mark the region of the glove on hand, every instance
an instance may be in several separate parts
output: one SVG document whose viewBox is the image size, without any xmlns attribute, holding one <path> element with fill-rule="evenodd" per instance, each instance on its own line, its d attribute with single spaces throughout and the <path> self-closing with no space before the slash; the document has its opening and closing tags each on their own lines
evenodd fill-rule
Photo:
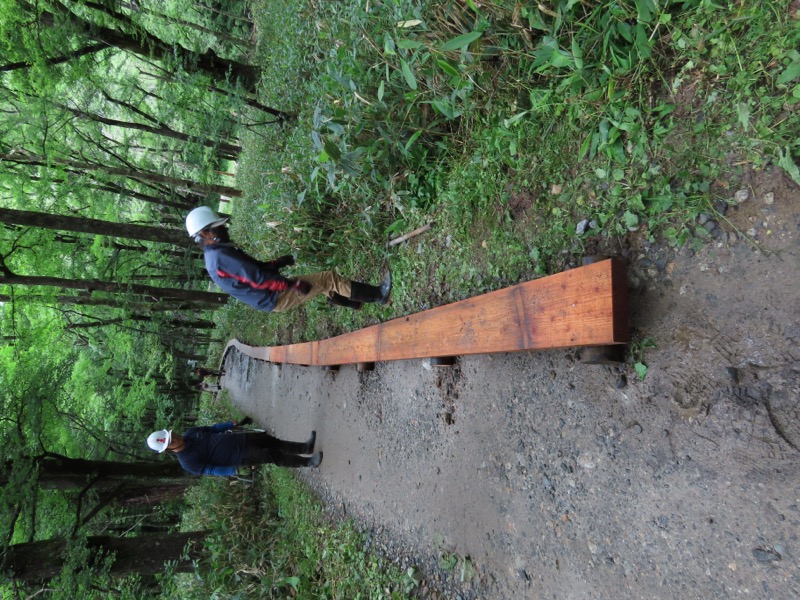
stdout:
<svg viewBox="0 0 800 600">
<path fill-rule="evenodd" d="M 295 264 L 295 260 L 293 255 L 292 254 L 281 256 L 276 259 L 272 261 L 276 268 L 281 268 L 291 266 Z"/>
<path fill-rule="evenodd" d="M 290 289 L 292 289 L 303 295 L 308 294 L 312 289 L 312 285 L 306 281 L 298 279 L 293 282 Z"/>
<path fill-rule="evenodd" d="M 242 419 L 238 421 L 238 426 L 243 426 L 252 424 L 253 422 L 252 417 L 251 419 L 248 415 Z"/>
</svg>

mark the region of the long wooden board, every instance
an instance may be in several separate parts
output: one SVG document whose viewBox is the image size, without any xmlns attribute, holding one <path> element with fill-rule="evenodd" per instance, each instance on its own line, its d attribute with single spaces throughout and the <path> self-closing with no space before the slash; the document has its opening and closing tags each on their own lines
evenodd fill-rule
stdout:
<svg viewBox="0 0 800 600">
<path fill-rule="evenodd" d="M 272 362 L 322 366 L 409 359 L 572 347 L 623 344 L 629 342 L 629 315 L 627 299 L 627 280 L 624 266 L 617 258 L 603 261 L 393 320 L 329 339 L 275 347 L 252 347 L 233 340 L 228 345 L 256 358 Z"/>
</svg>

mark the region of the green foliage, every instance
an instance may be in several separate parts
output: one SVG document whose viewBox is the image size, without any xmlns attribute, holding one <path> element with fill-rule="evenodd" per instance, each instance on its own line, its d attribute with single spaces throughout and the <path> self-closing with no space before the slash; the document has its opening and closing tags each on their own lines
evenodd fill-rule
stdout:
<svg viewBox="0 0 800 600">
<path fill-rule="evenodd" d="M 184 528 L 210 528 L 214 532 L 207 543 L 208 557 L 191 576 L 174 576 L 173 587 L 165 596 L 172 598 L 206 598 L 213 593 L 234 597 L 284 598 L 290 595 L 305 598 L 408 598 L 416 583 L 410 573 L 401 571 L 387 561 L 366 551 L 364 539 L 351 521 L 334 526 L 324 514 L 320 504 L 289 471 L 275 467 L 262 467 L 253 484 L 231 483 L 206 478 L 202 485 L 191 491 L 189 500 L 194 509 L 184 516 Z"/>
<path fill-rule="evenodd" d="M 695 225 L 698 214 L 710 211 L 742 171 L 731 163 L 760 167 L 772 162 L 797 179 L 798 125 L 785 111 L 796 103 L 798 30 L 784 3 L 760 2 L 723 9 L 701 1 L 579 3 L 561 0 L 547 6 L 519 6 L 511 2 L 441 4 L 402 0 L 386 4 L 337 3 L 318 7 L 312 17 L 292 3 L 269 3 L 269 13 L 280 25 L 264 32 L 260 44 L 290 58 L 291 71 L 305 75 L 289 92 L 299 121 L 248 139 L 239 174 L 251 196 L 236 206 L 236 235 L 263 257 L 291 250 L 299 255 L 298 271 L 335 267 L 353 278 L 374 279 L 378 274 L 364 266 L 391 263 L 398 283 L 392 313 L 409 312 L 575 265 L 586 244 L 612 247 L 631 235 L 677 245 L 705 243 L 707 232 Z M 386 314 L 371 308 L 361 315 L 336 313 L 337 325 L 314 307 L 300 315 L 246 319 L 252 340 L 308 340 L 367 323 Z M 432 221 L 432 232 L 387 251 L 384 241 Z M 287 43 L 282 31 L 303 31 Z"/>
<path fill-rule="evenodd" d="M 305 3 L 255 0 L 248 5 L 255 25 L 255 60 L 263 67 L 258 101 L 298 115 L 295 121 L 272 122 L 231 79 L 201 72 L 180 49 L 239 60 L 251 31 L 242 2 L 198 11 L 193 3 L 176 0 L 114 15 L 89 4 L 54 14 L 57 27 L 41 26 L 62 3 L 27 4 L 0 0 L 3 61 L 27 65 L 1 74 L 0 190 L 4 207 L 132 222 L 154 223 L 178 229 L 189 205 L 217 202 L 221 187 L 234 184 L 246 194 L 231 204 L 233 238 L 262 259 L 293 251 L 299 259 L 291 274 L 334 268 L 351 278 L 376 283 L 389 265 L 396 281 L 392 307 L 370 305 L 360 312 L 328 308 L 321 300 L 289 314 L 265 315 L 233 302 L 216 313 L 221 334 L 210 338 L 171 322 L 188 313 L 142 314 L 144 298 L 128 297 L 123 306 L 65 307 L 54 292 L 14 289 L 14 300 L 1 307 L 3 333 L 16 339 L 0 353 L 0 382 L 5 382 L 3 444 L 11 458 L 48 451 L 88 457 L 143 456 L 142 433 L 194 411 L 194 397 L 180 395 L 187 380 L 186 355 L 218 354 L 228 336 L 263 345 L 317 339 L 573 266 L 587 245 L 612 248 L 634 237 L 677 245 L 702 245 L 708 234 L 695 221 L 733 188 L 743 169 L 777 165 L 800 184 L 798 120 L 792 117 L 800 100 L 800 31 L 786 0 L 720 5 L 705 0 L 543 3 L 427 1 Z M 280 470 L 264 470 L 252 487 L 205 480 L 186 523 L 215 527 L 204 576 L 169 578 L 176 598 L 227 594 L 314 597 L 388 596 L 408 593 L 413 580 L 366 554 L 354 528 L 331 529 L 294 481 Z M 5 266 L 17 273 L 79 278 L 207 286 L 205 274 L 191 256 L 171 256 L 155 243 L 121 250 L 105 238 L 8 227 L 3 232 Z M 1 497 L 10 540 L 69 533 L 75 521 L 75 494 L 38 494 L 31 485 L 31 463 L 19 463 Z M 170 56 L 145 59 L 110 47 L 57 65 L 51 60 L 90 41 L 79 19 L 173 47 Z M 647 338 L 632 345 L 631 363 L 640 378 L 646 377 Z M 385 242 L 428 222 L 432 230 L 395 247 Z M 90 583 L 66 578 L 64 586 L 80 596 Z M 463 579 L 471 577 L 468 559 L 455 558 Z M 122 517 L 101 511 L 106 524 Z M 248 517 L 264 527 L 248 529 Z"/>
<path fill-rule="evenodd" d="M 47 593 L 56 597 L 141 597 L 140 581 L 112 581 L 101 566 L 87 569 L 79 540 L 85 535 L 116 528 L 127 534 L 169 521 L 175 506 L 119 508 L 102 484 L 77 481 L 72 489 L 45 489 L 38 486 L 35 458 L 47 453 L 97 460 L 145 460 L 154 457 L 144 444 L 146 433 L 194 413 L 197 394 L 191 390 L 188 357 L 202 358 L 203 346 L 213 339 L 205 324 L 203 307 L 178 309 L 178 302 L 158 302 L 148 295 L 103 293 L 84 283 L 81 289 L 23 285 L 11 275 L 119 283 L 189 288 L 208 285 L 196 253 L 162 243 L 24 226 L 5 222 L 1 242 L 2 283 L 0 368 L 4 415 L 0 431 L 5 457 L 3 476 L 8 478 L 0 496 L 3 539 L 8 543 L 74 536 L 79 542 L 68 551 L 69 565 Z M 233 182 L 239 128 L 263 118 L 241 86 L 204 68 L 198 54 L 241 60 L 250 28 L 243 3 L 226 2 L 225 15 L 211 8 L 196 14 L 197 4 L 181 0 L 129 10 L 116 5 L 2 0 L 0 7 L 0 42 L 3 70 L 0 74 L 0 202 L 3 208 L 157 226 L 183 233 L 182 214 L 195 204 L 219 196 L 220 186 Z M 97 40 L 108 32 L 107 27 L 135 43 L 148 39 L 153 56 Z M 43 593 L 18 583 L 14 596 Z M 11 592 L 4 579 L 2 594 Z"/>
<path fill-rule="evenodd" d="M 634 339 L 628 349 L 629 358 L 633 365 L 634 369 L 640 380 L 644 380 L 648 371 L 645 361 L 645 350 L 657 348 L 656 341 L 650 336 L 641 338 Z"/>
</svg>

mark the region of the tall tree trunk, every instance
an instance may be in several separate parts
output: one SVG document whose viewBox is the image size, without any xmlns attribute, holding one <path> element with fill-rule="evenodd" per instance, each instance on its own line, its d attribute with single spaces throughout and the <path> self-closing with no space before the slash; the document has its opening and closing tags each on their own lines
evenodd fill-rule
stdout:
<svg viewBox="0 0 800 600">
<path fill-rule="evenodd" d="M 140 181 L 152 182 L 179 186 L 192 193 L 214 193 L 238 198 L 242 195 L 241 191 L 231 187 L 213 184 L 204 184 L 184 179 L 167 176 L 156 173 L 125 168 L 111 167 L 104 165 L 71 160 L 54 158 L 49 160 L 45 157 L 31 155 L 24 152 L 13 154 L 0 154 L 0 162 L 5 161 L 11 163 L 49 167 L 54 164 L 83 172 L 90 172 L 99 171 L 112 175 L 116 175 Z"/>
<path fill-rule="evenodd" d="M 171 500 L 180 499 L 189 487 L 200 483 L 200 478 L 188 478 L 184 481 L 166 482 L 132 482 L 127 485 L 124 490 L 117 494 L 115 500 L 118 505 L 126 506 L 136 506 L 161 504 Z"/>
<path fill-rule="evenodd" d="M 143 480 L 147 478 L 156 481 L 167 479 L 182 480 L 188 477 L 176 460 L 168 461 L 160 460 L 133 462 L 109 461 L 101 461 L 71 458 L 55 454 L 45 454 L 45 455 L 23 459 L 24 465 L 34 464 L 38 470 L 38 483 L 41 488 L 66 490 L 83 488 L 89 478 L 100 478 L 116 483 L 129 479 Z M 8 475 L 15 466 L 14 461 L 5 461 L 5 474 L 0 480 L 0 484 L 4 485 L 8 484 Z"/>
<path fill-rule="evenodd" d="M 10 275 L 6 272 L 0 279 L 0 284 L 16 286 L 35 286 L 56 287 L 64 290 L 69 289 L 76 289 L 86 291 L 102 291 L 117 294 L 127 294 L 132 293 L 150 297 L 155 303 L 164 300 L 183 300 L 223 304 L 227 301 L 227 297 L 222 293 L 210 292 L 178 288 L 163 288 L 138 284 L 131 284 L 93 280 L 66 279 L 54 277 Z"/>
<path fill-rule="evenodd" d="M 107 181 L 98 182 L 96 179 L 92 178 L 92 183 L 87 183 L 88 187 L 92 189 L 97 189 L 140 200 L 159 206 L 160 208 L 169 207 L 181 210 L 191 209 L 196 203 L 188 198 L 175 193 L 175 195 L 181 202 L 173 202 L 160 197 L 142 193 Z M 68 179 L 56 178 L 49 178 L 48 181 L 55 183 L 68 183 Z M 25 174 L 26 178 L 37 181 L 43 178 L 33 174 Z M 69 173 L 74 171 L 67 170 Z"/>
<path fill-rule="evenodd" d="M 95 3 L 83 2 L 91 5 L 116 20 L 135 28 L 135 33 L 129 33 L 83 19 L 65 7 L 54 6 L 60 14 L 85 36 L 91 39 L 128 52 L 169 62 L 176 60 L 188 71 L 205 73 L 218 80 L 226 80 L 230 74 L 231 79 L 237 80 L 249 91 L 254 92 L 260 77 L 259 69 L 254 66 L 220 57 L 210 49 L 203 53 L 192 51 L 176 43 L 172 44 L 168 43 L 132 22 L 130 18 L 105 5 Z M 42 10 L 39 14 L 40 22 L 47 26 L 53 26 L 57 21 L 52 13 Z M 36 10 L 29 4 L 24 2 L 32 10 Z"/>
<path fill-rule="evenodd" d="M 90 566 L 100 565 L 107 556 L 114 552 L 114 558 L 109 572 L 116 577 L 134 574 L 148 575 L 162 572 L 167 561 L 176 562 L 177 572 L 191 572 L 192 561 L 200 556 L 207 531 L 194 532 L 182 532 L 159 535 L 132 537 L 92 536 L 87 538 L 87 545 L 91 551 Z M 66 561 L 67 540 L 63 538 L 46 540 L 7 546 L 6 565 L 14 580 L 27 582 L 47 581 L 59 575 Z M 183 551 L 188 547 L 188 552 Z"/>
<path fill-rule="evenodd" d="M 249 41 L 232 36 L 227 33 L 208 28 L 196 23 L 167 15 L 168 14 L 153 10 L 144 8 L 139 11 L 140 13 L 152 15 L 168 23 L 174 23 L 200 32 L 207 35 L 211 35 L 221 40 L 227 41 L 235 45 L 246 47 Z"/>
<path fill-rule="evenodd" d="M 58 65 L 80 57 L 98 52 L 108 48 L 108 45 L 103 43 L 98 43 L 89 45 L 67 53 L 61 56 L 49 58 L 44 61 L 47 66 Z M 30 68 L 35 64 L 24 61 L 23 62 L 11 63 L 0 65 L 0 72 L 4 72 Z"/>
<path fill-rule="evenodd" d="M 105 327 L 111 325 L 117 325 L 125 323 L 129 321 L 148 322 L 152 322 L 157 320 L 151 315 L 134 314 L 129 316 L 112 319 L 102 319 L 80 323 L 74 323 L 67 326 L 67 330 L 78 329 L 87 329 L 95 327 Z M 173 328 L 194 329 L 214 329 L 216 325 L 213 321 L 203 320 L 184 320 L 172 319 L 167 321 L 161 320 L 157 321 L 161 327 L 168 325 Z"/>
<path fill-rule="evenodd" d="M 0 222 L 4 223 L 57 230 L 83 233 L 157 242 L 194 247 L 194 243 L 183 230 L 111 222 L 96 219 L 27 211 L 4 208 L 0 208 Z"/>
<path fill-rule="evenodd" d="M 0 294 L 0 302 L 23 301 L 27 302 L 50 303 L 54 299 L 59 305 L 103 306 L 124 309 L 140 312 L 153 311 L 163 312 L 168 311 L 198 311 L 215 310 L 221 306 L 217 301 L 210 303 L 206 301 L 174 301 L 166 300 L 153 304 L 132 303 L 118 297 L 106 298 L 94 297 L 88 294 L 68 295 L 62 295 L 54 297 L 47 295 L 17 295 L 13 297 L 6 294 Z"/>
<path fill-rule="evenodd" d="M 108 118 L 63 106 L 60 107 L 81 118 L 117 127 L 147 132 L 152 134 L 188 142 L 193 138 L 190 135 L 176 131 L 164 125 L 154 126 Z M 205 147 L 215 148 L 219 157 L 227 159 L 236 160 L 241 151 L 241 147 L 232 144 L 205 139 L 196 138 Z"/>
</svg>

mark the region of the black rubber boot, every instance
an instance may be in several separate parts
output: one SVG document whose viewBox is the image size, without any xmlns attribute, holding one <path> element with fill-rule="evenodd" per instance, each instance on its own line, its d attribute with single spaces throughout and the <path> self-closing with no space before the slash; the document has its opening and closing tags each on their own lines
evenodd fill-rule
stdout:
<svg viewBox="0 0 800 600">
<path fill-rule="evenodd" d="M 392 283 L 391 273 L 387 272 L 383 282 L 380 286 L 374 286 L 358 282 L 351 282 L 351 288 L 350 301 L 387 304 L 391 295 Z"/>
<path fill-rule="evenodd" d="M 312 431 L 310 438 L 306 442 L 302 443 L 298 442 L 280 441 L 278 447 L 281 452 L 289 454 L 311 454 L 314 448 L 316 436 L 316 432 Z"/>
<path fill-rule="evenodd" d="M 331 296 L 329 296 L 328 300 L 331 305 L 341 306 L 355 310 L 360 310 L 363 306 L 363 302 L 355 301 L 347 298 L 341 295 L 334 292 Z"/>
<path fill-rule="evenodd" d="M 322 452 L 316 452 L 313 456 L 307 457 L 292 455 L 282 455 L 274 459 L 274 465 L 291 468 L 301 468 L 308 467 L 313 468 L 318 466 L 322 461 Z"/>
</svg>

